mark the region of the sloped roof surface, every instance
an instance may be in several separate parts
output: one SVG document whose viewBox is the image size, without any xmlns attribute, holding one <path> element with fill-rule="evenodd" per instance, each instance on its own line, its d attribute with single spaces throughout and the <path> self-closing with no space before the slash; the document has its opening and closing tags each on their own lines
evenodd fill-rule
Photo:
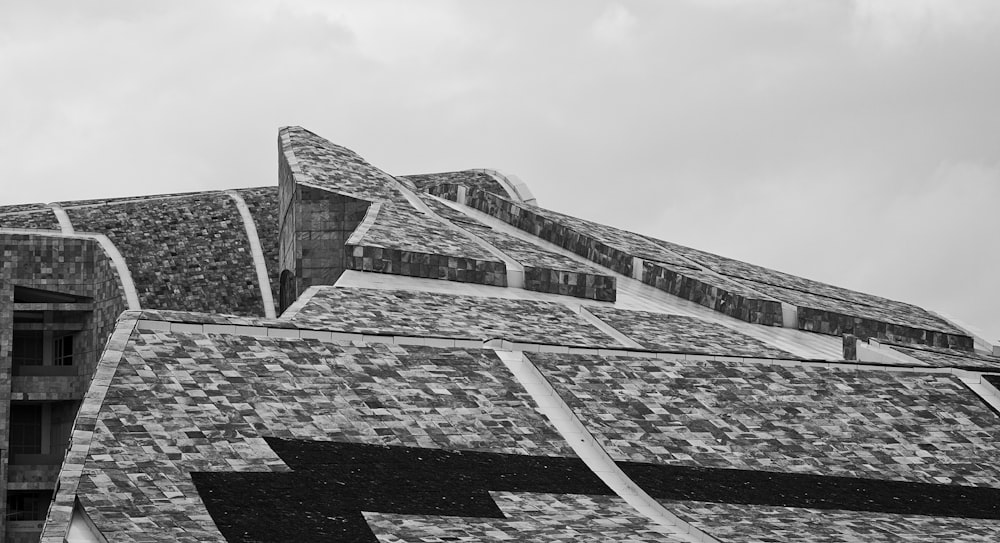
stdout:
<svg viewBox="0 0 1000 543">
<path fill-rule="evenodd" d="M 279 132 L 282 188 L 241 190 L 262 241 L 264 263 L 251 263 L 232 200 L 218 193 L 100 205 L 63 205 L 76 227 L 107 233 L 130 263 L 148 309 L 122 315 L 79 414 L 42 542 L 62 543 L 72 523 L 85 518 L 109 541 L 588 541 L 753 542 L 990 541 L 1000 526 L 1000 374 L 995 356 L 972 350 L 972 336 L 922 308 L 811 281 L 513 201 L 488 173 L 472 171 L 393 178 L 350 151 L 294 126 Z M 282 228 L 276 207 L 300 186 L 372 204 L 345 247 L 362 260 L 329 284 L 313 284 L 280 318 L 258 318 L 251 305 L 246 271 L 262 265 L 274 291 L 290 243 L 326 232 Z M 510 274 L 523 267 L 524 285 L 465 275 L 416 271 L 420 263 L 454 272 L 462 258 L 488 260 Z M 613 295 L 602 301 L 568 287 L 582 276 L 609 281 Z M 532 283 L 531 269 L 545 270 L 558 284 Z M 745 314 L 755 303 L 772 319 L 765 322 Z M 157 261 L 187 263 L 185 267 L 154 265 Z"/>
</svg>

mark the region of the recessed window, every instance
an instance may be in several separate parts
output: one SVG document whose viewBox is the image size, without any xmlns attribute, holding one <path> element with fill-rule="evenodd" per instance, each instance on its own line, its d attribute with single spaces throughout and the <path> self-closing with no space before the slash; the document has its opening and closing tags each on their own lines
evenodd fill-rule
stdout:
<svg viewBox="0 0 1000 543">
<path fill-rule="evenodd" d="M 10 409 L 10 451 L 14 454 L 41 454 L 42 442 L 42 406 L 29 404 L 25 405 L 12 403 Z"/>
<path fill-rule="evenodd" d="M 74 340 L 74 335 L 65 335 L 55 339 L 53 349 L 53 364 L 57 366 L 69 366 L 73 364 Z"/>
<path fill-rule="evenodd" d="M 7 501 L 7 515 L 6 517 L 8 521 L 40 521 L 45 520 L 45 516 L 52 497 L 52 490 L 13 490 L 8 492 Z"/>
<path fill-rule="evenodd" d="M 44 338 L 42 333 L 28 332 L 15 332 L 13 336 L 12 347 L 12 362 L 13 366 L 39 366 L 43 364 L 44 360 Z"/>
</svg>

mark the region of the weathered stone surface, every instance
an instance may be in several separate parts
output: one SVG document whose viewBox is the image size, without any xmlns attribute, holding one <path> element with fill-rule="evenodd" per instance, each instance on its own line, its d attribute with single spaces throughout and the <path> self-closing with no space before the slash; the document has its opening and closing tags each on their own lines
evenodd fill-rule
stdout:
<svg viewBox="0 0 1000 543">
<path fill-rule="evenodd" d="M 1000 418 L 959 380 L 951 375 L 847 370 L 809 366 L 790 367 L 743 364 L 528 353 L 530 357 L 615 460 L 709 467 L 820 474 L 929 483 L 1000 487 Z"/>
<path fill-rule="evenodd" d="M 551 456 L 572 456 L 572 450 L 534 408 L 531 400 L 492 352 L 383 345 L 356 346 L 301 340 L 194 334 L 133 332 L 96 418 L 96 425 L 77 495 L 99 529 L 117 541 L 222 541 L 188 474 L 193 471 L 288 472 L 288 468 L 264 441 L 265 436 L 290 439 L 314 439 L 363 444 L 382 444 Z"/>
<path fill-rule="evenodd" d="M 929 365 L 937 367 L 949 367 L 993 371 L 1000 371 L 1000 357 L 979 354 L 973 351 L 968 351 L 923 345 L 903 344 L 891 344 L 893 349 L 919 360 Z"/>
<path fill-rule="evenodd" d="M 602 320 L 650 350 L 671 352 L 743 357 L 789 359 L 798 358 L 793 355 L 721 325 L 691 317 L 641 311 L 628 311 L 602 306 L 586 306 L 586 309 Z"/>
<path fill-rule="evenodd" d="M 77 231 L 106 234 L 126 260 L 143 307 L 196 311 L 208 311 L 249 315 L 264 315 L 256 273 L 243 223 L 232 199 L 224 193 L 202 193 L 183 197 L 136 200 L 118 204 L 88 207 L 68 207 L 66 211 Z"/>
<path fill-rule="evenodd" d="M 490 175 L 482 171 L 471 170 L 448 172 L 427 174 L 409 175 L 400 178 L 413 184 L 416 189 L 425 192 L 429 192 L 441 185 L 464 186 L 493 193 L 501 196 L 508 197 L 507 191 Z"/>
<path fill-rule="evenodd" d="M 490 492 L 507 519 L 465 518 L 369 513 L 365 517 L 379 541 L 387 543 L 465 541 L 484 541 L 591 542 L 623 541 L 638 542 L 675 542 L 684 541 L 641 515 L 619 497 L 572 494 L 536 494 L 501 492 Z"/>
<path fill-rule="evenodd" d="M 325 329 L 370 334 L 415 336 L 481 340 L 500 339 L 530 343 L 570 345 L 584 347 L 621 347 L 618 342 L 580 318 L 565 306 L 549 302 L 451 295 L 399 290 L 378 290 L 347 288 L 323 288 L 290 320 L 295 324 Z"/>
<path fill-rule="evenodd" d="M 34 212 L 0 215 L 0 228 L 27 229 L 60 230 L 60 227 L 56 218 L 51 209 L 46 208 L 43 210 Z"/>
<path fill-rule="evenodd" d="M 809 541 L 829 543 L 882 542 L 918 542 L 941 541 L 988 543 L 994 541 L 1000 528 L 1000 521 L 989 520 L 835 510 L 681 501 L 662 501 L 663 505 L 679 516 L 722 541 L 753 543 L 789 543 L 802 541 L 805 534 Z"/>
</svg>

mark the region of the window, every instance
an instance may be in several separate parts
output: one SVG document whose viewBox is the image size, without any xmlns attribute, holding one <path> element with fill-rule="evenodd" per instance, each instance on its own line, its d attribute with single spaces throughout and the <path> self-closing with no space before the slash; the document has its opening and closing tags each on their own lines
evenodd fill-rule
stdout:
<svg viewBox="0 0 1000 543">
<path fill-rule="evenodd" d="M 42 406 L 29 404 L 25 405 L 12 403 L 10 409 L 10 452 L 14 454 L 41 454 L 42 438 Z"/>
<path fill-rule="evenodd" d="M 43 364 L 44 340 L 42 333 L 22 332 L 15 332 L 13 337 L 12 348 L 12 364 L 15 366 L 37 366 Z"/>
<path fill-rule="evenodd" d="M 73 362 L 73 353 L 74 335 L 65 335 L 55 339 L 53 353 L 53 364 L 57 366 L 70 366 Z"/>
<path fill-rule="evenodd" d="M 52 490 L 13 490 L 8 492 L 7 509 L 7 521 L 40 521 L 45 520 L 45 516 L 50 502 L 52 498 Z"/>
</svg>

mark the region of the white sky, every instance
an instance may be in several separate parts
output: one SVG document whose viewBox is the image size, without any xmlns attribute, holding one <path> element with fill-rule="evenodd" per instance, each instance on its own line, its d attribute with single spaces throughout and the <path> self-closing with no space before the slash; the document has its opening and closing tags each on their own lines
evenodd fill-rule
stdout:
<svg viewBox="0 0 1000 543">
<path fill-rule="evenodd" d="M 56 1 L 2 0 L 0 18 L 0 204 L 276 185 L 277 127 L 296 123 L 351 149 L 393 175 L 491 166 L 523 178 L 546 207 L 781 270 L 947 312 L 1000 338 L 1000 9 L 996 0 L 858 0 L 438 1 Z"/>
</svg>

